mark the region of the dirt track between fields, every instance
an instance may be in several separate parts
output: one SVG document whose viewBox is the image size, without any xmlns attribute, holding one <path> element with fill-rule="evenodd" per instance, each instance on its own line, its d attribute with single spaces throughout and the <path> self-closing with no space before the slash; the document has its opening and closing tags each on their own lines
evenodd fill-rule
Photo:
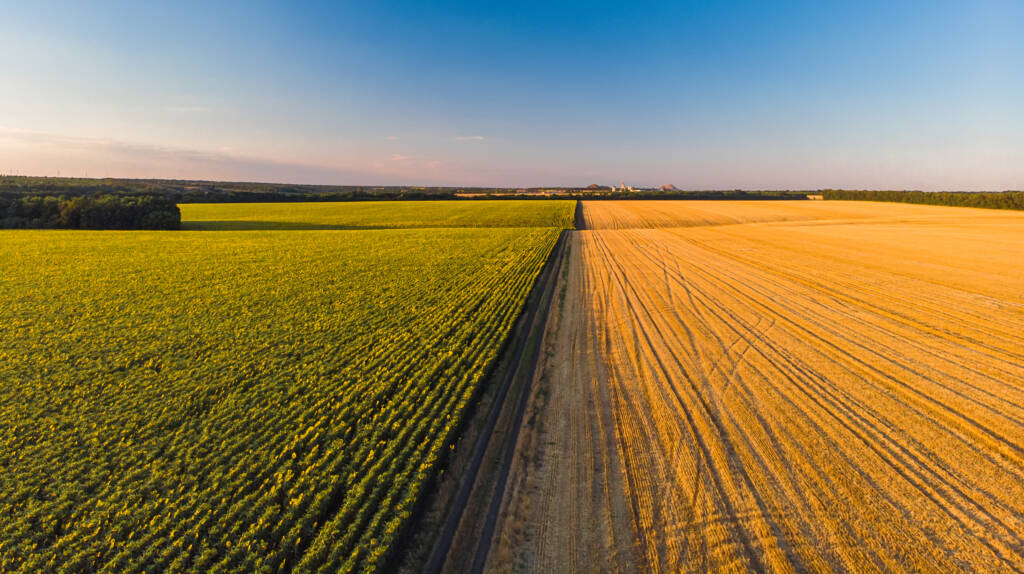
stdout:
<svg viewBox="0 0 1024 574">
<path fill-rule="evenodd" d="M 553 304 L 544 341 L 545 357 L 537 375 L 487 565 L 492 571 L 700 571 L 732 569 L 786 571 L 1014 571 L 1024 567 L 1024 213 L 877 203 L 831 202 L 585 202 L 583 210 L 587 231 L 571 232 L 563 295 Z"/>
<path fill-rule="evenodd" d="M 490 544 L 499 512 L 532 382 L 541 351 L 540 343 L 566 252 L 564 231 L 536 281 L 502 357 L 502 364 L 493 376 L 493 384 L 499 385 L 488 413 L 480 413 L 480 429 L 472 435 L 471 455 L 457 468 L 458 484 L 447 506 L 446 515 L 432 546 L 429 557 L 420 565 L 423 572 L 480 572 L 490 550 Z M 415 567 L 415 562 L 409 562 L 408 569 Z M 433 526 L 428 524 L 424 526 L 429 531 Z"/>
</svg>

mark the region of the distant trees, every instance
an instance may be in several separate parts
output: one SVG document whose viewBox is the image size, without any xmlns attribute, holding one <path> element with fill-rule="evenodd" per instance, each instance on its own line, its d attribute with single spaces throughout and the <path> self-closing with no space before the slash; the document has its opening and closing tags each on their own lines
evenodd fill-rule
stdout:
<svg viewBox="0 0 1024 574">
<path fill-rule="evenodd" d="M 570 193 L 565 196 L 572 199 L 593 200 L 610 199 L 649 200 L 807 200 L 807 191 L 773 190 L 724 190 L 684 191 L 676 189 L 674 190 L 603 191 L 589 192 L 576 192 Z"/>
<path fill-rule="evenodd" d="M 52 196 L 64 198 L 105 195 L 128 196 L 155 195 L 169 198 L 180 204 L 192 203 L 354 201 L 401 200 L 549 199 L 552 195 L 572 199 L 784 199 L 804 200 L 808 192 L 795 190 L 723 190 L 683 191 L 667 185 L 661 190 L 613 191 L 613 188 L 594 184 L 588 187 L 544 187 L 524 188 L 474 187 L 368 186 L 320 185 L 171 180 L 54 178 L 22 176 L 0 176 L 0 196 Z"/>
<path fill-rule="evenodd" d="M 82 196 L 70 198 L 45 195 L 28 195 L 18 196 L 0 195 L 0 228 L 55 228 L 78 229 L 144 229 L 167 230 L 180 229 L 181 218 L 180 211 L 173 199 L 159 196 L 136 196 L 104 195 Z"/>
<path fill-rule="evenodd" d="M 1024 192 L 1020 191 L 990 192 L 932 192 L 910 191 L 868 190 L 823 190 L 822 194 L 825 200 L 850 200 L 895 202 L 1000 209 L 1024 210 Z"/>
<path fill-rule="evenodd" d="M 119 196 L 159 196 L 171 198 L 178 203 L 327 201 L 445 199 L 454 199 L 457 192 L 480 190 L 459 188 L 434 188 L 399 186 L 341 186 L 170 180 L 102 179 L 60 178 L 20 176 L 0 176 L 0 195 L 15 196 L 52 196 L 66 198 L 84 196 L 114 195 Z"/>
</svg>

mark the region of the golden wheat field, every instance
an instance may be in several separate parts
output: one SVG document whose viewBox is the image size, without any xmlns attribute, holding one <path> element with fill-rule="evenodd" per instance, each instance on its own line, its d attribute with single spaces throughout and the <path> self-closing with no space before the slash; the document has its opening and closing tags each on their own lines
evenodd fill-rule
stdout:
<svg viewBox="0 0 1024 574">
<path fill-rule="evenodd" d="M 585 571 L 596 565 L 608 571 L 1018 571 L 1024 569 L 1024 213 L 946 207 L 858 202 L 688 202 L 583 202 L 586 230 L 571 233 L 561 298 L 553 307 L 544 341 L 546 357 L 537 374 L 488 563 L 491 569 L 546 572 Z"/>
</svg>

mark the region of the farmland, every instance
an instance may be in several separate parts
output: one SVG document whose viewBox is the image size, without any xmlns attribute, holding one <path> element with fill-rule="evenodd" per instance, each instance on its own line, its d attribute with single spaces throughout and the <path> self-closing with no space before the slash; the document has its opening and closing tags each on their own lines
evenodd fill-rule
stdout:
<svg viewBox="0 0 1024 574">
<path fill-rule="evenodd" d="M 872 224 L 884 222 L 910 224 L 921 222 L 978 223 L 989 221 L 1011 224 L 1021 221 L 1019 215 L 990 210 L 951 210 L 933 206 L 906 204 L 885 204 L 862 202 L 822 201 L 690 201 L 613 201 L 584 203 L 585 228 L 597 230 L 695 227 L 764 223 L 807 222 L 807 224 L 834 225 L 841 223 L 855 223 Z"/>
<path fill-rule="evenodd" d="M 439 555 L 447 572 L 480 564 L 493 571 L 676 571 L 755 570 L 789 571 L 1024 570 L 1024 213 L 912 204 L 832 201 L 586 201 L 577 216 L 584 228 L 557 239 L 574 220 L 574 201 L 467 201 L 181 205 L 183 231 L 0 230 L 0 491 L 0 571 L 382 571 Z M 512 348 L 493 410 L 474 409 L 543 264 L 557 242 L 560 247 L 544 275 L 542 303 L 530 305 Z M 465 481 L 452 471 L 431 521 L 414 521 L 442 467 L 476 475 Z M 419 558 L 403 563 L 402 546 L 424 523 Z M 471 413 L 481 439 L 453 450 Z M 431 547 L 431 530 L 451 523 L 449 542 Z"/>
<path fill-rule="evenodd" d="M 546 359 L 538 371 L 487 565 L 493 570 L 574 571 L 596 564 L 613 571 L 769 570 L 774 571 L 1011 571 L 1024 569 L 1024 225 L 1024 214 L 949 207 L 840 202 L 763 202 L 583 202 L 584 230 L 570 233 L 563 299 L 550 315 L 544 342 Z"/>
<path fill-rule="evenodd" d="M 208 221 L 282 222 L 294 227 L 326 225 L 397 228 L 376 230 L 128 231 L 1 231 L 0 245 L 0 469 L 0 571 L 375 571 L 386 563 L 497 353 L 562 227 L 572 216 L 571 202 L 532 204 L 520 211 L 509 201 L 500 212 L 474 202 L 461 205 L 434 203 L 429 210 L 390 202 L 374 209 L 325 216 L 255 205 L 248 213 L 207 211 Z M 460 224 L 482 228 L 403 229 L 399 227 Z"/>
<path fill-rule="evenodd" d="M 181 204 L 183 227 L 187 229 L 339 229 L 479 227 L 546 227 L 567 228 L 572 226 L 573 201 L 480 200 L 476 201 L 403 201 L 399 202 L 381 201 L 358 202 L 227 204 Z"/>
</svg>

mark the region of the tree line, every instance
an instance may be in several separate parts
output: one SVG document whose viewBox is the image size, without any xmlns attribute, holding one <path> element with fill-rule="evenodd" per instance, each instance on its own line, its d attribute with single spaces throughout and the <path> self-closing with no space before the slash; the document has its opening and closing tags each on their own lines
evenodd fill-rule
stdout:
<svg viewBox="0 0 1024 574">
<path fill-rule="evenodd" d="M 932 192 L 910 191 L 862 190 L 830 190 L 822 190 L 823 199 L 828 200 L 851 200 L 893 202 L 999 209 L 1024 210 L 1024 191 L 986 192 Z"/>
<path fill-rule="evenodd" d="M 145 229 L 168 230 L 180 229 L 181 215 L 176 203 L 171 198 L 149 195 L 132 196 L 112 195 L 95 195 L 72 197 L 65 197 L 49 195 L 14 195 L 0 193 L 0 228 L 52 228 L 75 229 Z"/>
<path fill-rule="evenodd" d="M 0 176 L 0 193 L 14 196 L 45 195 L 68 197 L 107 195 L 124 196 L 155 195 L 169 198 L 178 203 L 281 202 L 442 199 L 454 199 L 456 193 L 469 191 L 480 192 L 474 188 L 395 186 L 345 186 L 176 180 L 110 179 L 65 178 L 21 176 Z"/>
<path fill-rule="evenodd" d="M 603 199 L 614 200 L 806 200 L 809 192 L 805 191 L 775 190 L 736 190 L 714 190 L 696 191 L 668 190 L 614 191 L 580 192 L 570 193 L 561 197 L 584 200 L 599 200 Z"/>
<path fill-rule="evenodd" d="M 58 178 L 22 176 L 0 176 L 0 194 L 27 195 L 49 195 L 67 197 L 104 195 L 157 195 L 173 199 L 177 204 L 188 203 L 354 201 L 402 200 L 547 199 L 554 197 L 573 199 L 806 199 L 807 191 L 773 190 L 707 190 L 703 191 L 661 190 L 613 191 L 609 188 L 564 187 L 552 188 L 450 187 L 321 185 L 173 180 Z"/>
</svg>

